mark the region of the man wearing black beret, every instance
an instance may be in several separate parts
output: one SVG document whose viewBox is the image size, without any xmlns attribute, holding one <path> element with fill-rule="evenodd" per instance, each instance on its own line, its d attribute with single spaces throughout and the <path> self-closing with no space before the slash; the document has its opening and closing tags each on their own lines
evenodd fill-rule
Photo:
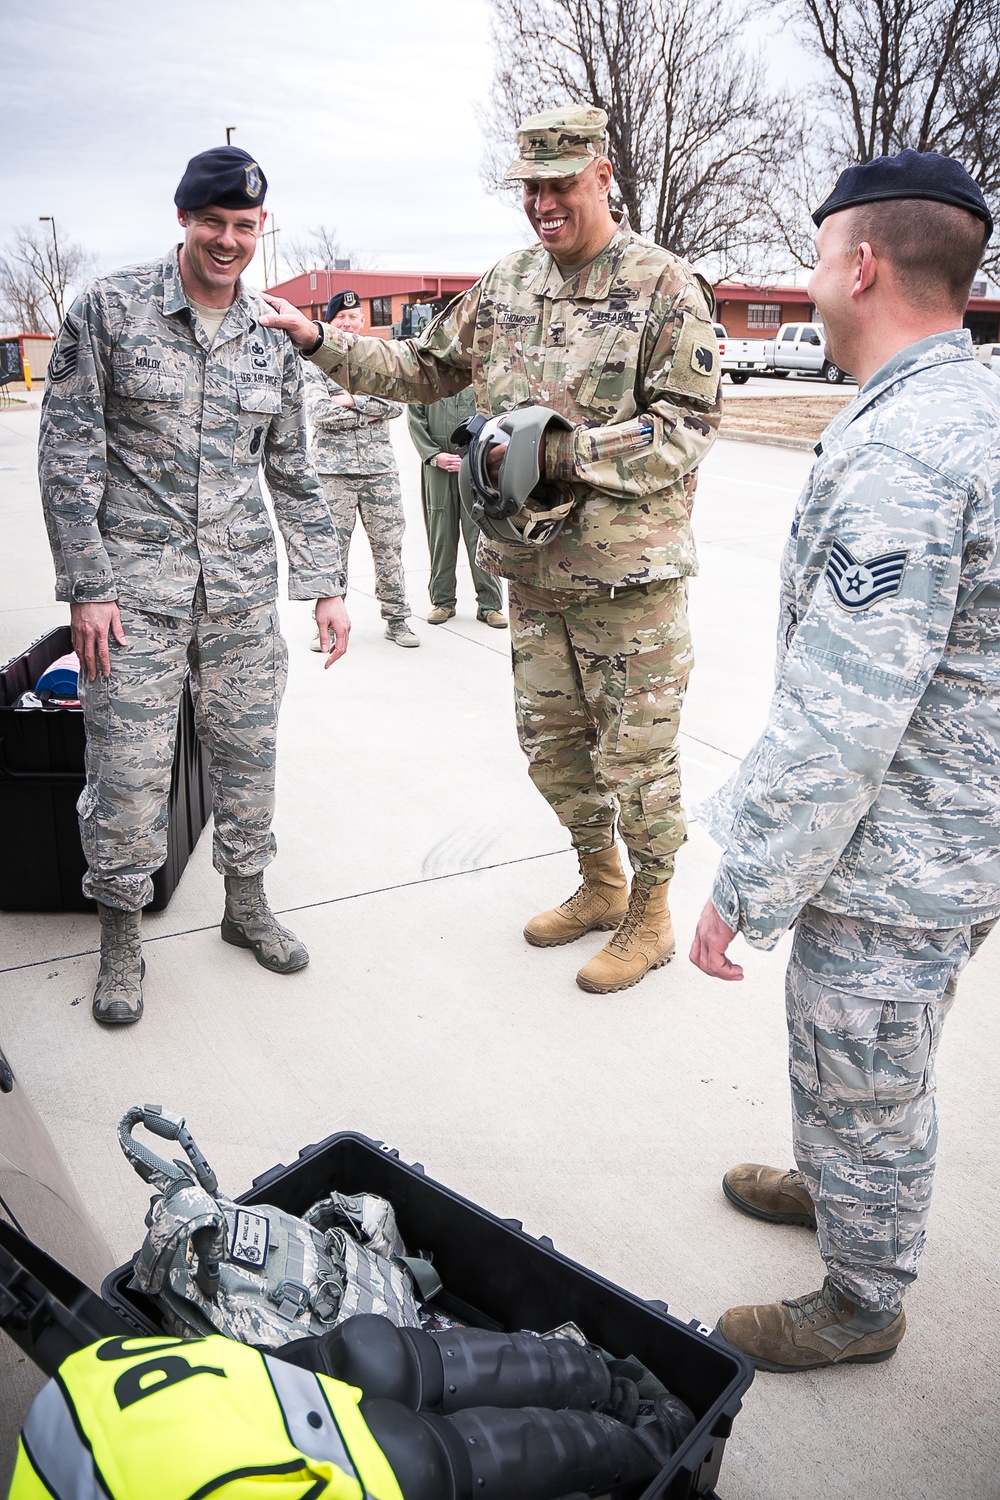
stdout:
<svg viewBox="0 0 1000 1500">
<path fill-rule="evenodd" d="M 79 803 L 81 837 L 88 865 L 83 891 L 97 902 L 101 926 L 101 965 L 92 1011 L 102 1024 L 130 1024 L 143 1013 L 140 913 L 153 894 L 151 876 L 166 858 L 166 813 L 179 699 L 188 666 L 195 681 L 197 730 L 210 751 L 216 868 L 225 876 L 224 940 L 247 949 L 271 972 L 290 973 L 309 962 L 305 946 L 274 918 L 263 891 L 263 870 L 274 856 L 273 815 L 277 713 L 285 682 L 287 654 L 277 618 L 277 549 L 257 477 L 263 467 L 288 556 L 290 598 L 315 600 L 320 635 L 332 647 L 328 665 L 345 651 L 350 627 L 343 600 L 346 583 L 331 517 L 307 452 L 300 361 L 286 337 L 259 324 L 260 303 L 240 282 L 263 226 L 266 179 L 256 160 L 234 146 L 206 150 L 191 160 L 174 196 L 184 242 L 164 258 L 98 279 L 76 300 L 60 331 L 48 374 L 40 433 L 40 482 L 60 598 L 69 602 L 87 732 L 87 783 Z"/>
<path fill-rule="evenodd" d="M 958 161 L 909 150 L 847 169 L 815 214 L 817 263 L 809 285 L 833 360 L 859 380 L 859 396 L 828 426 L 794 519 L 784 558 L 777 684 L 764 734 L 732 781 L 699 812 L 724 849 L 711 898 L 700 919 L 690 957 L 705 973 L 728 981 L 743 978 L 725 952 L 738 931 L 754 947 L 770 949 L 795 925 L 785 987 L 796 1172 L 749 1163 L 730 1169 L 722 1184 L 730 1203 L 765 1222 L 814 1226 L 827 1275 L 819 1291 L 779 1302 L 731 1308 L 719 1321 L 720 1332 L 765 1370 L 800 1371 L 839 1363 L 877 1363 L 894 1355 L 907 1327 L 901 1304 L 924 1247 L 936 1153 L 934 1056 L 960 973 L 1000 917 L 1000 382 L 977 362 L 962 323 L 972 281 L 994 226 L 982 192 Z"/>
</svg>

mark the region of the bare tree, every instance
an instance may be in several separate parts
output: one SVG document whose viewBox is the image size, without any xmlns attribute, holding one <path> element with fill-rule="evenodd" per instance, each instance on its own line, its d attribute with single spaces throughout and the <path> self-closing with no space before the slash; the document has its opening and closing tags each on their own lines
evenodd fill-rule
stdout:
<svg viewBox="0 0 1000 1500">
<path fill-rule="evenodd" d="M 294 274 L 303 274 L 319 269 L 334 269 L 338 260 L 348 260 L 350 269 L 370 269 L 372 257 L 342 246 L 336 227 L 321 225 L 308 230 L 303 237 L 288 241 L 283 250 L 283 256 Z"/>
<path fill-rule="evenodd" d="M 1000 199 L 1000 0 L 792 0 L 791 11 L 805 47 L 823 62 L 824 78 L 812 96 L 814 129 L 802 149 L 830 188 L 836 173 L 851 162 L 863 162 L 907 148 L 956 156 L 978 181 L 996 213 Z M 1000 251 L 993 251 L 992 265 L 1000 265 Z"/>
<path fill-rule="evenodd" d="M 96 258 L 78 243 L 59 239 L 57 224 L 44 229 L 41 224 L 17 227 L 0 257 L 0 316 L 8 325 L 19 324 L 17 331 L 55 333 L 61 325 L 71 298 L 71 291 L 96 270 Z"/>
<path fill-rule="evenodd" d="M 739 39 L 749 11 L 727 0 L 490 0 L 497 64 L 489 107 L 482 118 L 488 146 L 483 178 L 489 187 L 502 192 L 502 175 L 517 122 L 529 115 L 569 102 L 606 109 L 617 193 L 633 227 L 688 259 L 707 262 L 715 275 L 752 269 L 759 275 L 769 268 L 782 240 L 762 202 L 787 156 L 788 100 L 774 98 L 766 87 L 761 62 L 747 53 Z"/>
</svg>

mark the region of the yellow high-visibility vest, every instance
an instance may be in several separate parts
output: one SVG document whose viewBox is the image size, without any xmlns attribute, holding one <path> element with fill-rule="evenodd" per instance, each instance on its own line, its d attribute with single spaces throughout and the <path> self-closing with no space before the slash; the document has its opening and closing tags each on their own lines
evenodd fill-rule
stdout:
<svg viewBox="0 0 1000 1500">
<path fill-rule="evenodd" d="M 105 1339 L 69 1357 L 37 1396 L 23 1425 L 9 1500 L 199 1500 L 212 1496 L 231 1500 L 353 1500 L 403 1500 L 398 1483 L 357 1407 L 363 1393 L 353 1387 L 280 1361 L 219 1335 L 199 1339 L 147 1338 Z"/>
</svg>

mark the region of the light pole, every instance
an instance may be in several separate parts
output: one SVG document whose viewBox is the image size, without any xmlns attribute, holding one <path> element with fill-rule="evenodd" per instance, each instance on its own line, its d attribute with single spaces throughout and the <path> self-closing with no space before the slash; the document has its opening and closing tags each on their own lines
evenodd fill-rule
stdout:
<svg viewBox="0 0 1000 1500">
<path fill-rule="evenodd" d="M 55 270 L 55 294 L 53 298 L 58 321 L 61 325 L 64 317 L 64 309 L 62 303 L 62 285 L 56 227 L 56 222 L 54 216 L 39 216 L 39 222 L 46 222 L 51 223 L 54 254 Z"/>
<path fill-rule="evenodd" d="M 234 126 L 226 127 L 226 142 L 227 146 L 231 144 L 231 134 L 238 128 Z"/>
</svg>

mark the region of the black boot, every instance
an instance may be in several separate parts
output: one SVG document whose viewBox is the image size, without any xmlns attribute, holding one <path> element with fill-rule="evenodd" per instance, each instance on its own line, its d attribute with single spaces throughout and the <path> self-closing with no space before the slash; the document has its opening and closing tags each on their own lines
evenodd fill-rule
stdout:
<svg viewBox="0 0 1000 1500">
<path fill-rule="evenodd" d="M 361 1410 L 372 1436 L 387 1459 L 406 1500 L 471 1500 L 483 1493 L 493 1500 L 556 1500 L 569 1494 L 599 1495 L 655 1477 L 677 1447 L 677 1423 L 690 1431 L 695 1418 L 689 1413 L 680 1421 L 680 1402 L 671 1416 L 634 1431 L 603 1413 L 563 1410 L 475 1408 L 446 1417 L 410 1410 L 395 1401 L 363 1400 Z"/>
<path fill-rule="evenodd" d="M 369 1399 L 385 1398 L 418 1410 L 448 1414 L 476 1406 L 505 1407 L 527 1406 L 609 1412 L 628 1423 L 634 1420 L 639 1395 L 632 1381 L 613 1378 L 603 1358 L 595 1351 L 565 1339 L 543 1339 L 523 1334 L 505 1334 L 469 1328 L 430 1333 L 418 1329 L 398 1328 L 378 1315 L 355 1315 L 317 1340 L 297 1341 L 288 1351 L 295 1363 L 310 1361 L 310 1367 L 361 1389 Z M 307 1342 L 314 1346 L 310 1351 L 300 1347 Z"/>
</svg>

